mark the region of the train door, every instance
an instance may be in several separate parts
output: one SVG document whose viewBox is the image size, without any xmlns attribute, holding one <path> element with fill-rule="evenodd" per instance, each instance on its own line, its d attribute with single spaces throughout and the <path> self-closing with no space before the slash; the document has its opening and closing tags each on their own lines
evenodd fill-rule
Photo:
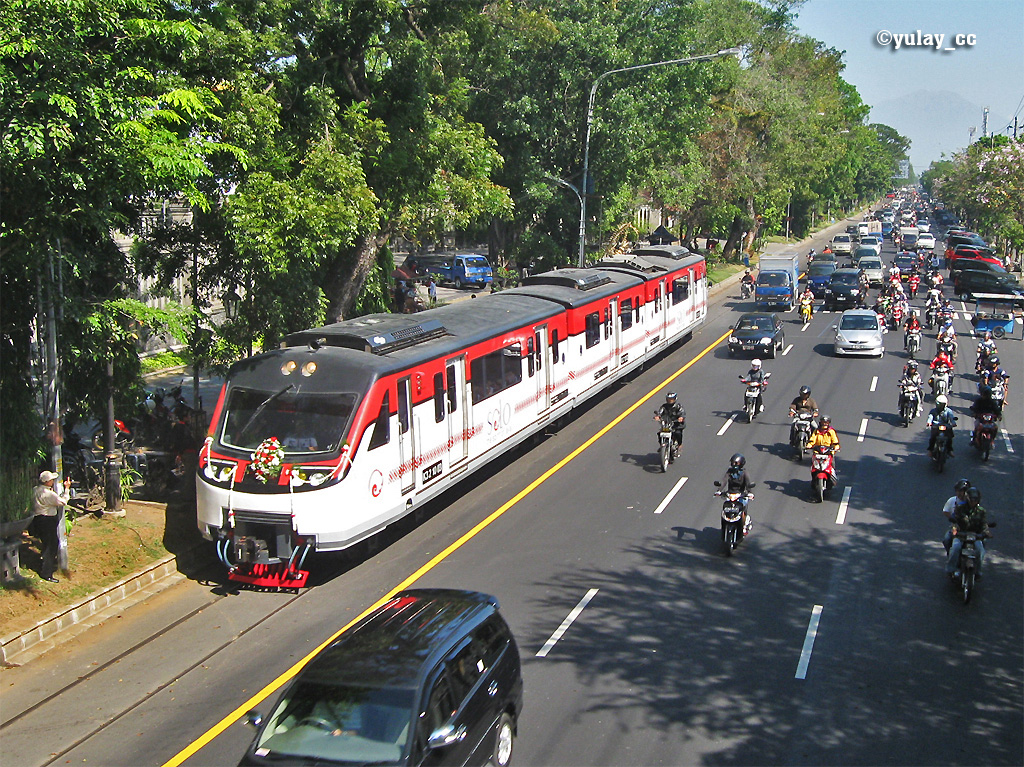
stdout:
<svg viewBox="0 0 1024 767">
<path fill-rule="evenodd" d="M 620 358 L 619 353 L 621 346 L 621 321 L 619 315 L 619 303 L 618 299 L 614 298 L 610 300 L 608 309 L 610 325 L 610 332 L 609 336 L 611 351 L 611 357 L 609 369 L 613 370 L 618 367 Z"/>
<path fill-rule="evenodd" d="M 697 278 L 696 272 L 692 272 L 694 278 L 694 289 L 695 311 L 696 309 L 695 319 L 699 321 L 705 316 L 707 309 L 707 282 L 706 275 Z"/>
<path fill-rule="evenodd" d="M 446 407 L 450 450 L 449 455 L 449 467 L 455 467 L 467 459 L 469 454 L 469 409 L 466 396 L 466 360 L 463 355 L 445 362 Z"/>
<path fill-rule="evenodd" d="M 531 358 L 528 362 L 528 368 L 533 367 L 535 379 L 536 377 L 538 413 L 544 413 L 550 405 L 551 393 L 551 348 L 548 343 L 548 330 L 546 325 L 534 328 L 533 350 Z"/>
<path fill-rule="evenodd" d="M 404 378 L 399 380 L 397 385 L 398 389 L 399 453 L 401 472 L 402 494 L 407 493 L 414 489 L 416 480 L 416 463 L 415 434 L 411 394 L 410 379 Z"/>
</svg>

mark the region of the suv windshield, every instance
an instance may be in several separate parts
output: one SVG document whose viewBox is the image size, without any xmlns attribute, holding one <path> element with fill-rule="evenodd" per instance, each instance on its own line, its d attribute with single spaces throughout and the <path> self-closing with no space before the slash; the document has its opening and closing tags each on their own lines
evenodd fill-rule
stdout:
<svg viewBox="0 0 1024 767">
<path fill-rule="evenodd" d="M 843 274 L 833 273 L 830 284 L 842 286 L 856 286 L 858 283 L 858 274 L 844 273 Z"/>
</svg>

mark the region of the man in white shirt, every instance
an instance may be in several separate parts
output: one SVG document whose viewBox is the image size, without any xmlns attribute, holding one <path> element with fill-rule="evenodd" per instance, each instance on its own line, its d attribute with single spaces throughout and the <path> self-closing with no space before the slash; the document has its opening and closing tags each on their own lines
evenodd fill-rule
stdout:
<svg viewBox="0 0 1024 767">
<path fill-rule="evenodd" d="M 952 515 L 956 506 L 965 503 L 967 498 L 966 494 L 967 490 L 971 487 L 971 483 L 966 479 L 959 479 L 954 487 L 954 495 L 949 498 L 944 505 L 942 512 L 947 519 L 952 521 Z M 943 540 L 943 544 L 947 554 L 948 555 L 952 541 L 952 527 L 947 532 Z"/>
<path fill-rule="evenodd" d="M 54 489 L 54 483 L 59 474 L 49 471 L 43 471 L 39 477 L 39 485 L 33 490 L 33 511 L 37 519 L 35 523 L 42 545 L 40 574 L 44 581 L 55 583 L 59 581 L 53 576 L 56 569 L 59 543 L 58 536 L 58 525 L 62 519 L 61 511 L 67 504 L 67 496 L 71 481 L 69 476 L 65 481 L 62 494 L 58 494 Z"/>
</svg>

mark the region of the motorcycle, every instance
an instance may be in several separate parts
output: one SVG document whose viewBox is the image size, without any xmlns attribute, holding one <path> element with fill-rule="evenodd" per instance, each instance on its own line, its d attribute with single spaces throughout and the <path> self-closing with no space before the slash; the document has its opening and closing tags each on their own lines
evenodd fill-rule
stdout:
<svg viewBox="0 0 1024 767">
<path fill-rule="evenodd" d="M 766 372 L 762 381 L 750 381 L 740 374 L 739 379 L 744 382 L 747 386 L 744 397 L 744 410 L 747 416 L 748 423 L 752 423 L 757 414 L 758 408 L 758 399 L 766 388 L 768 380 L 772 374 Z"/>
<path fill-rule="evenodd" d="M 749 532 L 751 525 L 748 517 L 745 525 L 743 521 L 745 508 L 753 497 L 752 493 L 743 494 L 738 492 L 730 492 L 719 490 L 714 494 L 718 496 L 725 495 L 722 511 L 721 530 L 723 545 L 726 556 L 730 556 Z M 716 480 L 714 483 L 716 487 L 721 487 L 721 482 Z"/>
<path fill-rule="evenodd" d="M 939 424 L 936 428 L 938 432 L 935 439 L 932 454 L 932 459 L 936 466 L 938 472 L 943 472 L 945 463 L 948 458 L 951 447 L 951 440 L 952 436 L 951 427 L 945 424 Z"/>
<path fill-rule="evenodd" d="M 808 300 L 801 300 L 800 309 L 801 320 L 805 325 L 810 323 L 813 313 L 813 303 Z"/>
<path fill-rule="evenodd" d="M 836 485 L 836 478 L 834 464 L 834 447 L 819 445 L 814 447 L 811 462 L 811 477 L 812 493 L 817 502 L 822 503 L 826 494 Z"/>
<path fill-rule="evenodd" d="M 898 328 L 903 321 L 904 313 L 902 305 L 898 303 L 893 306 L 889 321 L 890 329 L 894 330 Z"/>
<path fill-rule="evenodd" d="M 924 328 L 930 330 L 935 326 L 937 318 L 937 308 L 933 305 L 926 306 Z"/>
<path fill-rule="evenodd" d="M 754 286 L 753 282 L 741 281 L 741 299 L 748 299 L 753 294 Z"/>
<path fill-rule="evenodd" d="M 659 457 L 662 473 L 667 472 L 668 465 L 672 463 L 678 456 L 681 445 L 676 443 L 674 436 L 677 426 L 663 419 L 656 413 L 655 418 L 660 424 L 658 433 L 659 445 Z"/>
<path fill-rule="evenodd" d="M 919 385 L 905 384 L 900 387 L 901 391 L 900 402 L 900 411 L 903 424 L 904 427 L 909 427 L 910 422 L 919 415 L 919 411 L 921 402 L 921 394 Z"/>
<path fill-rule="evenodd" d="M 933 398 L 948 393 L 950 389 L 951 379 L 951 371 L 949 367 L 945 365 L 939 365 L 934 371 L 929 380 L 931 386 Z"/>
<path fill-rule="evenodd" d="M 915 273 L 910 276 L 908 280 L 909 293 L 911 299 L 916 299 L 920 283 L 920 277 Z"/>
<path fill-rule="evenodd" d="M 976 362 L 976 373 L 979 375 L 987 368 L 988 360 L 991 355 L 997 351 L 985 347 L 981 347 L 978 352 Z"/>
<path fill-rule="evenodd" d="M 1005 392 L 1006 390 L 1005 381 L 1001 378 L 993 376 L 990 385 L 993 400 L 997 403 L 1001 413 L 1005 403 Z"/>
<path fill-rule="evenodd" d="M 790 444 L 796 453 L 796 458 L 802 462 L 807 442 L 810 438 L 813 426 L 813 415 L 808 412 L 797 412 L 793 418 L 790 435 Z"/>
<path fill-rule="evenodd" d="M 910 358 L 914 359 L 916 354 L 920 351 L 921 343 L 921 331 L 917 329 L 907 331 L 906 345 L 905 343 L 906 349 Z"/>
<path fill-rule="evenodd" d="M 981 453 L 982 460 L 987 461 L 997 435 L 998 429 L 996 416 L 991 413 L 983 413 L 979 419 L 980 423 L 978 428 L 975 432 L 972 443 L 977 450 Z"/>
<path fill-rule="evenodd" d="M 969 603 L 973 593 L 976 578 L 978 553 L 977 547 L 978 533 L 958 531 L 956 537 L 962 541 L 962 546 L 959 554 L 957 568 L 960 574 L 960 586 L 962 590 L 964 604 Z"/>
</svg>

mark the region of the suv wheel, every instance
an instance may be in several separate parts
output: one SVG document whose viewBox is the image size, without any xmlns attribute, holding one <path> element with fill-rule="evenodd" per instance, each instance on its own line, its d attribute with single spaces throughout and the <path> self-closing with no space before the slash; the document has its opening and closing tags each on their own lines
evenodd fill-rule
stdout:
<svg viewBox="0 0 1024 767">
<path fill-rule="evenodd" d="M 496 767 L 506 767 L 511 764 L 514 742 L 514 722 L 509 714 L 503 712 L 496 727 L 492 764 Z"/>
</svg>

